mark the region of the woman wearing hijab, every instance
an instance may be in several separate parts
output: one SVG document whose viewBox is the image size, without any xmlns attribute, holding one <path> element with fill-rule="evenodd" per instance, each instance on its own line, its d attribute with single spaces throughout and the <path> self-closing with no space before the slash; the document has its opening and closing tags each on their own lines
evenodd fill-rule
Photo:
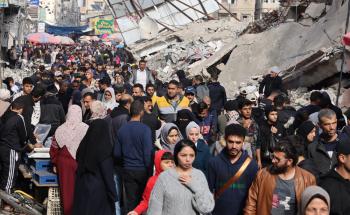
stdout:
<svg viewBox="0 0 350 215">
<path fill-rule="evenodd" d="M 80 107 L 76 105 L 73 105 L 69 107 L 65 123 L 58 127 L 55 133 L 50 150 L 50 154 L 51 160 L 58 173 L 59 179 L 61 197 L 63 205 L 64 213 L 66 215 L 72 214 L 73 198 L 73 193 L 75 182 L 75 173 L 77 168 L 76 157 L 76 152 L 78 148 L 81 141 L 85 135 L 88 129 L 88 125 L 82 122 L 82 111 Z"/>
<path fill-rule="evenodd" d="M 102 99 L 102 102 L 108 114 L 109 113 L 114 109 L 114 108 L 118 106 L 116 102 L 114 90 L 111 86 L 104 91 L 104 95 Z"/>
<path fill-rule="evenodd" d="M 176 143 L 183 138 L 179 129 L 174 123 L 166 123 L 161 130 L 160 143 L 160 148 L 166 150 L 167 150 L 173 153 Z"/>
<path fill-rule="evenodd" d="M 314 122 L 309 121 L 305 121 L 299 126 L 296 132 L 297 136 L 299 136 L 301 139 L 303 143 L 305 150 L 306 153 L 307 151 L 308 145 L 314 141 L 316 136 L 316 126 L 312 123 Z M 305 155 L 306 157 L 306 154 Z"/>
<path fill-rule="evenodd" d="M 301 198 L 301 203 L 299 211 L 300 211 L 299 215 L 329 215 L 330 213 L 330 198 L 328 193 L 322 188 L 318 186 L 308 186 L 303 192 Z"/>
<path fill-rule="evenodd" d="M 89 122 L 90 123 L 94 120 L 99 119 L 103 119 L 107 116 L 107 112 L 102 102 L 96 100 L 92 102 L 90 108 L 91 112 L 91 116 Z"/>
<path fill-rule="evenodd" d="M 77 157 L 78 166 L 76 176 L 73 211 L 73 215 L 93 215 L 97 214 L 110 215 L 115 214 L 115 203 L 117 200 L 117 195 L 116 188 L 113 176 L 112 144 L 109 137 L 108 123 L 102 119 L 96 119 L 91 122 L 89 128 L 77 151 Z"/>
<path fill-rule="evenodd" d="M 197 154 L 192 166 L 200 170 L 206 175 L 207 175 L 207 170 L 208 162 L 211 156 L 210 151 L 208 146 L 202 138 L 201 139 L 200 129 L 199 125 L 192 121 L 187 125 L 186 130 L 186 135 L 188 139 L 192 141 L 195 145 L 197 150 Z"/>
<path fill-rule="evenodd" d="M 169 169 L 161 174 L 158 178 L 152 192 L 148 208 L 147 214 L 154 215 L 176 215 L 180 214 L 189 215 L 208 214 L 213 210 L 215 202 L 212 194 L 209 189 L 207 181 L 204 174 L 199 170 L 195 169 L 192 165 L 196 155 L 196 147 L 192 141 L 186 139 L 178 142 L 174 149 L 174 160 L 177 167 Z"/>
</svg>

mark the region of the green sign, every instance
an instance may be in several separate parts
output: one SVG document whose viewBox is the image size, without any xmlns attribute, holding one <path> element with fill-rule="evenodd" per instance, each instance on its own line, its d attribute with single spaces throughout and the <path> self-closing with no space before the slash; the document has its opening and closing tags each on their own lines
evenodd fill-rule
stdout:
<svg viewBox="0 0 350 215">
<path fill-rule="evenodd" d="M 102 19 L 98 20 L 95 24 L 95 33 L 98 34 L 106 34 L 106 33 L 110 34 L 114 32 L 114 22 L 113 18 L 112 20 L 105 20 Z"/>
<path fill-rule="evenodd" d="M 4 8 L 8 7 L 8 0 L 0 0 L 0 8 Z"/>
</svg>

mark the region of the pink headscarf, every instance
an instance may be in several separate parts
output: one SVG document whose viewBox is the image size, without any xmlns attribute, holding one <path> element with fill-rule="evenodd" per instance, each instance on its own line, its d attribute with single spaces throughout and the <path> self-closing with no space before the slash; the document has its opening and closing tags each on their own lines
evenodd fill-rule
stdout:
<svg viewBox="0 0 350 215">
<path fill-rule="evenodd" d="M 82 122 L 82 112 L 81 108 L 77 105 L 73 105 L 69 107 L 68 112 L 66 116 L 66 122 L 57 128 L 56 132 L 55 133 L 55 138 L 60 148 L 64 146 L 66 146 L 69 152 L 74 159 L 76 159 L 76 152 L 78 148 L 80 143 L 84 137 L 88 129 L 88 125 Z"/>
</svg>

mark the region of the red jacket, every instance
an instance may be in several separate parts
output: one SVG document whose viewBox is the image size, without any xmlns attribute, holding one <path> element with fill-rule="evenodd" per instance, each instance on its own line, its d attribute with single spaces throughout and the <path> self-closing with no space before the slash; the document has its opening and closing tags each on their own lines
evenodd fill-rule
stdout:
<svg viewBox="0 0 350 215">
<path fill-rule="evenodd" d="M 145 189 L 143 193 L 142 200 L 134 210 L 136 212 L 139 214 L 141 214 L 147 211 L 150 197 L 152 190 L 158 178 L 158 177 L 163 170 L 162 170 L 160 165 L 161 161 L 161 159 L 164 153 L 168 151 L 165 150 L 160 150 L 155 153 L 154 163 L 156 172 L 154 176 L 150 177 L 146 185 Z"/>
</svg>

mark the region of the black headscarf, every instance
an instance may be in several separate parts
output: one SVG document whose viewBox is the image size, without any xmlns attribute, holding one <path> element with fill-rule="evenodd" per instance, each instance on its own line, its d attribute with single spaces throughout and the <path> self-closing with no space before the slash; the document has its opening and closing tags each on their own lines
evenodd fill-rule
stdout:
<svg viewBox="0 0 350 215">
<path fill-rule="evenodd" d="M 85 172 L 90 172 L 95 173 L 98 169 L 98 165 L 109 156 L 112 156 L 112 145 L 110 142 L 108 124 L 107 122 L 101 119 L 97 119 L 92 121 L 87 132 L 80 145 L 78 149 L 76 158 L 78 163 L 78 167 L 77 174 L 79 175 Z"/>
</svg>

